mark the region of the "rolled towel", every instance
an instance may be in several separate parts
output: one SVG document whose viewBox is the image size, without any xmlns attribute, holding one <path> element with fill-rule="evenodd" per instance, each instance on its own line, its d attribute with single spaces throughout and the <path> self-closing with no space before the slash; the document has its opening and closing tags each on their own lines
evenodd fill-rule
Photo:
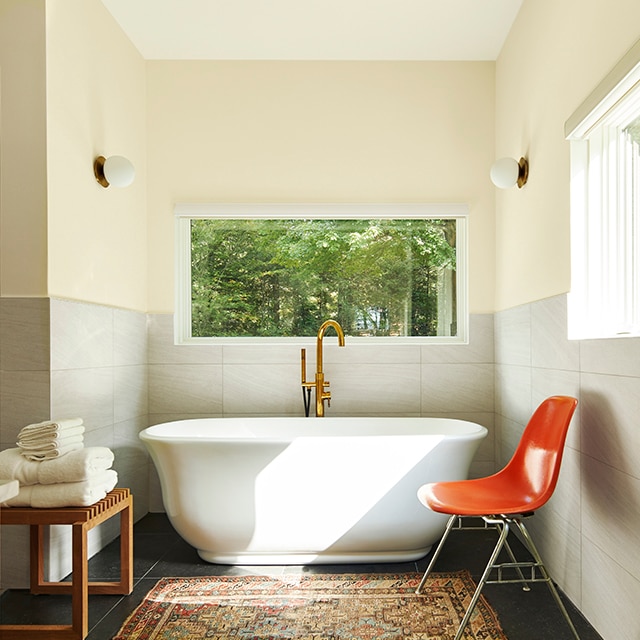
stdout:
<svg viewBox="0 0 640 640">
<path fill-rule="evenodd" d="M 28 425 L 22 428 L 17 438 L 36 436 L 50 436 L 57 437 L 61 436 L 68 430 L 79 426 L 83 424 L 82 418 L 73 418 L 54 421 L 50 420 Z"/>
<path fill-rule="evenodd" d="M 48 445 L 41 445 L 37 447 L 21 448 L 21 454 L 29 460 L 38 461 L 50 460 L 61 457 L 69 453 L 83 448 L 83 439 L 81 435 L 77 441 L 65 443 L 61 445 L 52 443 Z"/>
<path fill-rule="evenodd" d="M 19 448 L 6 449 L 0 452 L 0 477 L 18 480 L 21 486 L 26 486 L 36 484 L 51 484 L 65 482 L 78 482 L 86 480 L 100 472 L 111 468 L 114 460 L 114 453 L 108 447 L 86 447 L 69 452 L 57 458 L 34 461 L 22 454 Z"/>
<path fill-rule="evenodd" d="M 104 498 L 117 484 L 117 471 L 110 469 L 82 482 L 63 483 L 46 485 L 39 484 L 21 487 L 17 496 L 5 502 L 2 506 L 17 507 L 51 508 L 81 506 L 88 506 Z"/>
</svg>

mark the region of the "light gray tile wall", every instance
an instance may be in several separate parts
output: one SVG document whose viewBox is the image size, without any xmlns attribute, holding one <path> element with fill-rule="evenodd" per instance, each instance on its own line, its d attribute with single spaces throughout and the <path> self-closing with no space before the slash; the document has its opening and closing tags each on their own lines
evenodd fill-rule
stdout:
<svg viewBox="0 0 640 640">
<path fill-rule="evenodd" d="M 390 415 L 438 415 L 456 412 L 477 412 L 493 414 L 493 315 L 472 316 L 470 345 L 368 345 L 347 340 L 345 348 L 338 348 L 333 335 L 325 336 L 324 353 L 324 370 L 332 392 L 331 415 L 385 414 Z M 263 345 L 174 345 L 173 315 L 153 315 L 149 319 L 150 414 L 153 422 L 159 414 L 164 416 L 179 415 L 302 415 L 303 407 L 300 383 L 300 344 Z M 315 341 L 311 338 L 303 343 L 307 350 L 307 378 L 312 380 L 315 367 Z"/>
<path fill-rule="evenodd" d="M 47 298 L 0 298 L 0 449 L 15 447 L 18 433 L 23 426 L 49 418 L 50 396 L 50 304 Z M 14 586 L 26 586 L 28 582 L 28 527 L 24 526 L 0 527 L 0 555 L 2 562 L 0 569 L 0 590 Z"/>
<path fill-rule="evenodd" d="M 483 444 L 472 468 L 472 475 L 482 475 L 495 469 L 494 406 L 494 373 L 493 314 L 471 316 L 469 345 L 372 345 L 346 340 L 346 346 L 341 349 L 332 333 L 324 337 L 324 371 L 333 397 L 327 415 L 451 416 L 480 422 L 489 429 L 490 435 Z M 202 416 L 287 415 L 304 415 L 301 387 L 300 349 L 305 346 L 307 353 L 307 379 L 313 379 L 315 368 L 315 336 L 294 344 L 206 345 L 174 345 L 173 316 L 157 314 L 149 317 L 149 410 L 151 423 Z M 150 500 L 157 510 L 160 504 L 157 479 L 152 472 Z"/>
<path fill-rule="evenodd" d="M 136 519 L 148 512 L 149 488 L 149 458 L 137 435 L 148 424 L 147 314 L 58 299 L 17 299 L 1 298 L 0 303 L 0 366 L 2 377 L 0 388 L 0 441 L 3 448 L 13 447 L 19 430 L 27 424 L 51 418 L 82 417 L 85 425 L 85 446 L 107 446 L 115 452 L 114 466 L 119 476 L 118 486 L 132 488 Z M 2 538 L 2 583 L 4 587 L 24 587 L 28 585 L 28 536 L 22 527 L 8 527 Z M 49 579 L 56 580 L 69 573 L 71 568 L 70 532 L 68 527 L 53 527 L 49 539 Z M 97 552 L 119 533 L 118 522 L 106 522 L 90 532 L 89 554 Z"/>
<path fill-rule="evenodd" d="M 0 298 L 0 445 L 2 449 L 14 446 L 16 438 L 21 428 L 26 424 L 47 419 L 49 414 L 50 344 L 49 339 L 50 307 L 49 300 L 45 298 Z"/>
<path fill-rule="evenodd" d="M 624 338 L 607 340 L 569 341 L 566 337 L 566 296 L 559 296 L 495 314 L 496 366 L 496 419 L 502 463 L 510 456 L 532 411 L 545 397 L 555 394 L 574 395 L 580 401 L 570 429 L 558 486 L 552 500 L 531 519 L 530 528 L 553 577 L 604 638 L 628 639 L 640 637 L 640 621 L 632 604 L 640 599 L 640 559 L 638 540 L 640 525 L 640 430 L 637 423 L 640 412 L 640 339 Z"/>
<path fill-rule="evenodd" d="M 83 418 L 85 426 L 85 446 L 107 446 L 113 450 L 115 457 L 114 466 L 119 476 L 119 485 L 131 488 L 134 498 L 135 517 L 139 518 L 147 512 L 148 481 L 146 452 L 139 441 L 137 433 L 148 425 L 147 314 L 99 305 L 56 299 L 51 299 L 51 417 L 56 418 L 77 416 Z"/>
<path fill-rule="evenodd" d="M 98 305 L 57 299 L 51 299 L 51 417 L 82 417 L 85 425 L 85 446 L 108 446 L 114 453 L 115 458 L 113 468 L 118 472 L 118 486 L 130 488 L 134 498 L 134 519 L 138 519 L 148 512 L 149 480 L 149 458 L 137 434 L 148 425 L 147 314 Z M 96 552 L 119 534 L 116 518 L 91 532 L 90 552 Z M 70 566 L 69 546 L 61 530 L 49 543 L 58 545 L 55 555 L 62 576 Z"/>
</svg>

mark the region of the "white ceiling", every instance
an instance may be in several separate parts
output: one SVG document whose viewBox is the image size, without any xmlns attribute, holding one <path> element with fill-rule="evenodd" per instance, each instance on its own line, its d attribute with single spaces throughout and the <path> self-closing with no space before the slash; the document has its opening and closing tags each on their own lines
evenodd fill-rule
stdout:
<svg viewBox="0 0 640 640">
<path fill-rule="evenodd" d="M 101 0 L 143 56 L 147 59 L 293 60 L 496 60 L 523 0 Z"/>
</svg>

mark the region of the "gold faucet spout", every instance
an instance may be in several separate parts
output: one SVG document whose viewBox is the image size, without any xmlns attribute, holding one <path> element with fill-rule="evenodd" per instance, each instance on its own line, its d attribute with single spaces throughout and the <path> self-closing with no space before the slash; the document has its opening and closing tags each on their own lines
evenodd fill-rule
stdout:
<svg viewBox="0 0 640 640">
<path fill-rule="evenodd" d="M 323 339 L 327 329 L 332 326 L 337 333 L 339 346 L 344 347 L 345 345 L 345 339 L 343 330 L 339 323 L 334 320 L 326 320 L 320 327 L 317 334 L 316 363 L 316 370 L 319 374 L 323 372 Z"/>
<path fill-rule="evenodd" d="M 323 363 L 323 339 L 327 329 L 333 326 L 338 336 L 338 343 L 340 347 L 345 347 L 345 339 L 343 330 L 339 323 L 334 320 L 326 320 L 320 327 L 317 334 L 316 367 L 315 385 L 316 389 L 316 416 L 320 417 L 324 416 L 324 401 L 326 400 L 330 406 L 331 393 L 324 388 L 329 386 L 329 382 L 324 380 Z"/>
</svg>

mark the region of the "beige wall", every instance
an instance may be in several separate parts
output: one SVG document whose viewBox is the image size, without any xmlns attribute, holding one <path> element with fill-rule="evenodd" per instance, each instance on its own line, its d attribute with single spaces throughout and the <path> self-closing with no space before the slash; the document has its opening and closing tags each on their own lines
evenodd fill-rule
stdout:
<svg viewBox="0 0 640 640">
<path fill-rule="evenodd" d="M 146 311 L 146 170 L 145 63 L 99 0 L 78 2 L 56 0 L 47 4 L 47 135 L 49 234 L 48 278 L 50 295 Z M 126 189 L 102 188 L 94 179 L 92 165 L 96 155 L 125 155 L 135 164 L 137 175 L 134 184 Z"/>
<path fill-rule="evenodd" d="M 47 194 L 45 68 L 45 0 L 0 0 L 0 296 L 39 296 L 47 293 Z"/>
<path fill-rule="evenodd" d="M 148 63 L 148 103 L 149 311 L 170 312 L 174 308 L 173 203 L 183 201 L 266 202 L 467 202 L 470 207 L 470 310 L 476 314 L 494 310 L 494 191 L 487 174 L 494 155 L 494 63 L 340 62 L 153 62 Z"/>
<path fill-rule="evenodd" d="M 496 64 L 496 157 L 529 155 L 530 165 L 529 183 L 521 190 L 515 189 L 498 192 L 496 199 L 497 260 L 496 267 L 496 309 L 500 310 L 570 291 L 569 214 L 569 144 L 564 138 L 564 123 L 607 73 L 640 36 L 640 4 L 635 0 L 614 0 L 605 3 L 600 0 L 525 0 Z"/>
</svg>

